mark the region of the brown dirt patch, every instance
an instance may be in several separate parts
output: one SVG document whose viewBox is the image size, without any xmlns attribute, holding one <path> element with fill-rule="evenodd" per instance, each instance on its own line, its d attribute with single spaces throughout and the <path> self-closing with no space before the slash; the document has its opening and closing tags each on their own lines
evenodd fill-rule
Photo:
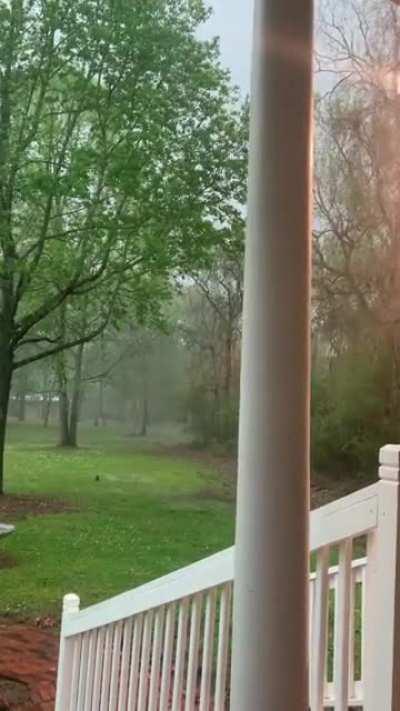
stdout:
<svg viewBox="0 0 400 711">
<path fill-rule="evenodd" d="M 72 505 L 63 501 L 49 498 L 25 496 L 4 495 L 0 497 L 0 521 L 6 523 L 15 521 L 17 519 L 22 519 L 28 516 L 35 516 L 48 515 L 67 512 L 77 510 Z"/>
<path fill-rule="evenodd" d="M 211 487 L 206 487 L 196 498 L 203 499 L 217 499 L 234 502 L 236 497 L 237 458 L 232 455 L 226 454 L 218 454 L 212 451 L 196 449 L 183 445 L 163 446 L 158 449 L 161 454 L 185 458 L 203 464 L 217 472 L 222 476 L 223 490 L 219 492 Z M 342 497 L 358 489 L 363 485 L 357 479 L 349 478 L 338 481 L 332 478 L 314 474 L 311 486 L 311 508 L 315 509 Z"/>
<path fill-rule="evenodd" d="M 221 475 L 222 483 L 222 490 L 218 491 L 211 486 L 205 486 L 204 490 L 200 492 L 197 498 L 204 499 L 216 499 L 230 502 L 234 502 L 236 497 L 236 484 L 237 462 L 234 456 L 227 454 L 218 454 L 209 450 L 196 449 L 183 445 L 169 446 L 167 445 L 158 447 L 157 453 L 178 458 L 185 458 L 203 465 L 217 472 Z"/>
<path fill-rule="evenodd" d="M 229 477 L 234 480 L 236 478 L 237 462 L 234 456 L 227 454 L 218 454 L 212 451 L 204 449 L 198 449 L 185 445 L 178 445 L 172 446 L 167 445 L 158 447 L 158 452 L 162 454 L 190 459 L 206 465 Z"/>
<path fill-rule="evenodd" d="M 204 464 L 214 469 L 230 480 L 236 483 L 237 471 L 237 459 L 234 455 L 227 453 L 218 453 L 214 451 L 195 449 L 186 446 L 181 446 L 172 448 L 171 454 L 186 457 Z"/>
<path fill-rule="evenodd" d="M 0 570 L 5 569 L 16 567 L 18 563 L 17 559 L 11 554 L 0 549 Z"/>
<path fill-rule="evenodd" d="M 311 487 L 311 508 L 314 509 L 338 499 L 342 498 L 366 485 L 365 482 L 360 482 L 358 479 L 349 477 L 335 481 L 333 478 L 314 473 L 312 480 Z"/>
<path fill-rule="evenodd" d="M 58 651 L 58 637 L 54 630 L 39 629 L 33 625 L 14 624 L 4 624 L 0 622 L 0 711 L 54 711 L 56 674 Z"/>
</svg>

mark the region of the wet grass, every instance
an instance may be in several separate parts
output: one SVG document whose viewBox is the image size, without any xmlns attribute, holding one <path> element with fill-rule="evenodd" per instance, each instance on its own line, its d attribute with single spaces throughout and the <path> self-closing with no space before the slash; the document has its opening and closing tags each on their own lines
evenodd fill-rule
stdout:
<svg viewBox="0 0 400 711">
<path fill-rule="evenodd" d="M 62 594 L 72 591 L 80 594 L 83 606 L 126 590 L 231 545 L 233 538 L 233 506 L 221 496 L 222 479 L 211 469 L 197 462 L 152 452 L 152 445 L 126 436 L 124 432 L 110 429 L 88 428 L 81 432 L 81 446 L 77 451 L 57 448 L 57 430 L 36 425 L 11 424 L 8 433 L 6 461 L 6 493 L 12 496 L 33 496 L 43 500 L 56 499 L 65 502 L 69 510 L 39 515 L 37 511 L 24 511 L 22 517 L 14 510 L 1 516 L 17 525 L 16 533 L 0 542 L 2 553 L 11 557 L 15 565 L 0 567 L 0 615 L 32 616 L 58 614 Z"/>
</svg>

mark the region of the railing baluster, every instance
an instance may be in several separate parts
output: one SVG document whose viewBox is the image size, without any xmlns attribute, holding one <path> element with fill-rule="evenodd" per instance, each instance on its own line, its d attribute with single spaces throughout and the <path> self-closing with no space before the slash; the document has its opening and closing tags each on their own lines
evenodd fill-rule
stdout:
<svg viewBox="0 0 400 711">
<path fill-rule="evenodd" d="M 110 624 L 106 628 L 103 669 L 101 689 L 101 702 L 100 711 L 108 711 L 109 707 L 110 682 L 112 650 L 114 629 L 114 624 Z"/>
<path fill-rule="evenodd" d="M 333 706 L 334 696 L 333 670 L 334 660 L 334 654 L 335 634 L 337 615 L 337 597 L 338 571 L 336 567 L 328 569 L 328 586 L 327 609 L 326 653 L 324 677 L 324 706 Z"/>
<path fill-rule="evenodd" d="M 84 711 L 91 711 L 92 704 L 94 675 L 96 660 L 97 630 L 94 630 L 88 633 L 89 637 L 88 653 L 87 668 L 85 688 L 85 692 Z"/>
<path fill-rule="evenodd" d="M 220 597 L 219 618 L 218 646 L 217 655 L 216 681 L 215 694 L 215 711 L 224 711 L 226 704 L 227 680 L 227 674 L 229 647 L 231 616 L 231 583 L 225 585 L 222 589 Z"/>
<path fill-rule="evenodd" d="M 157 711 L 160 691 L 160 673 L 161 655 L 163 636 L 163 632 L 165 609 L 162 607 L 156 611 L 154 629 L 153 645 L 152 649 L 150 685 L 148 711 Z"/>
<path fill-rule="evenodd" d="M 98 629 L 95 658 L 95 669 L 93 685 L 93 696 L 92 700 L 91 711 L 98 711 L 100 705 L 101 693 L 101 685 L 103 664 L 106 628 L 102 627 Z"/>
<path fill-rule="evenodd" d="M 187 599 L 180 600 L 179 610 L 178 633 L 175 660 L 173 694 L 172 711 L 181 711 L 182 690 L 185 665 L 185 658 L 187 638 L 188 601 Z"/>
<path fill-rule="evenodd" d="M 202 606 L 202 595 L 198 594 L 193 598 L 192 603 L 190 626 L 189 649 L 187 677 L 185 705 L 185 711 L 192 711 L 195 707 L 195 700 L 197 688 L 198 676 L 198 658 L 200 635 L 201 616 Z"/>
<path fill-rule="evenodd" d="M 69 711 L 75 711 L 77 707 L 80 676 L 81 655 L 82 639 L 82 635 L 77 635 L 74 641 L 72 669 L 71 688 L 70 707 Z"/>
<path fill-rule="evenodd" d="M 115 628 L 113 644 L 111 670 L 110 693 L 109 706 L 108 711 L 116 711 L 118 698 L 120 665 L 121 657 L 122 627 L 122 621 L 116 623 Z"/>
<path fill-rule="evenodd" d="M 128 702 L 127 710 L 132 711 L 136 709 L 139 674 L 139 668 L 141 647 L 143 626 L 143 615 L 141 614 L 135 618 L 134 623 L 133 641 L 132 648 L 131 663 L 129 683 Z"/>
<path fill-rule="evenodd" d="M 149 672 L 150 654 L 154 611 L 151 610 L 146 613 L 144 621 L 144 625 L 141 657 L 139 679 L 138 706 L 137 705 L 138 711 L 147 711 L 147 705 L 149 685 Z"/>
<path fill-rule="evenodd" d="M 169 701 L 171 685 L 172 658 L 174 639 L 176 616 L 176 607 L 174 603 L 168 606 L 166 615 L 164 644 L 163 653 L 163 659 L 161 685 L 160 696 L 160 711 L 168 711 L 169 707 Z"/>
<path fill-rule="evenodd" d="M 127 707 L 128 686 L 129 678 L 129 670 L 131 658 L 133 618 L 130 618 L 124 622 L 123 631 L 123 641 L 121 659 L 120 686 L 118 701 L 118 711 L 126 711 Z"/>
<path fill-rule="evenodd" d="M 356 586 L 356 572 L 353 568 L 351 572 L 350 597 L 349 628 L 349 662 L 348 660 L 349 668 L 349 698 L 355 698 L 355 608 Z"/>
<path fill-rule="evenodd" d="M 80 667 L 78 688 L 78 692 L 77 711 L 84 711 L 86 683 L 88 666 L 89 634 L 89 632 L 85 632 L 82 636 L 81 656 L 80 661 Z"/>
<path fill-rule="evenodd" d="M 323 707 L 324 686 L 325 676 L 326 657 L 327 627 L 328 596 L 329 586 L 328 570 L 329 566 L 329 546 L 325 546 L 318 551 L 314 597 L 313 623 L 312 644 L 311 675 L 310 702 L 311 711 L 321 711 Z"/>
<path fill-rule="evenodd" d="M 207 596 L 206 605 L 205 622 L 203 646 L 200 698 L 200 711 L 209 711 L 210 705 L 210 697 L 213 657 L 215 626 L 216 600 L 216 590 L 212 589 Z"/>
<path fill-rule="evenodd" d="M 335 711 L 348 711 L 349 691 L 349 649 L 350 615 L 350 605 L 352 578 L 352 540 L 348 539 L 340 544 L 339 551 L 339 567 L 337 579 L 336 598 L 336 610 L 334 652 L 334 678 L 335 700 Z"/>
<path fill-rule="evenodd" d="M 311 578 L 309 588 L 309 624 L 308 631 L 309 637 L 308 641 L 309 665 L 309 688 L 311 688 L 311 669 L 312 647 L 312 636 L 313 616 L 314 600 L 315 584 L 315 580 Z"/>
<path fill-rule="evenodd" d="M 361 574 L 361 610 L 360 617 L 361 647 L 360 651 L 361 657 L 361 678 L 362 682 L 364 681 L 363 676 L 364 660 L 366 656 L 366 605 L 367 601 L 366 588 L 367 572 L 366 567 L 363 567 Z"/>
</svg>

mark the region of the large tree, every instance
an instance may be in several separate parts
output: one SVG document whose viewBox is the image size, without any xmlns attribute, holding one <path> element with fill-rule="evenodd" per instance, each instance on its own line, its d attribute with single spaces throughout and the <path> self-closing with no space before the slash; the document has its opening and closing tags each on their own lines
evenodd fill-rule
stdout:
<svg viewBox="0 0 400 711">
<path fill-rule="evenodd" d="M 183 272 L 202 262 L 210 246 L 224 238 L 228 224 L 237 214 L 243 194 L 245 159 L 242 128 L 228 78 L 218 64 L 218 45 L 197 40 L 197 26 L 208 17 L 202 0 L 0 0 L 0 493 L 3 489 L 3 451 L 12 372 L 28 363 L 90 340 L 108 324 L 115 309 L 122 310 L 129 294 L 133 300 L 139 284 Z M 97 317 L 83 335 L 68 337 L 48 327 L 69 300 L 87 295 L 100 305 Z"/>
<path fill-rule="evenodd" d="M 397 437 L 400 414 L 400 165 L 398 153 L 400 133 L 400 13 L 392 2 L 377 3 L 372 0 L 322 0 L 320 8 L 318 67 L 321 73 L 320 94 L 316 103 L 317 126 L 315 199 L 316 215 L 314 238 L 314 358 L 316 382 L 319 387 L 315 401 L 322 400 L 320 421 L 321 450 L 345 454 L 365 451 L 384 437 Z M 329 432 L 331 449 L 326 446 Z"/>
<path fill-rule="evenodd" d="M 399 92 L 400 84 L 400 26 L 397 10 L 389 3 L 378 6 L 370 0 L 352 0 L 348 3 L 327 1 L 322 4 L 320 68 L 329 75 L 328 90 L 319 98 L 317 116 L 318 121 L 316 199 L 317 222 L 315 232 L 315 282 L 320 325 L 325 324 L 336 336 L 336 349 L 346 342 L 361 339 L 368 333 L 370 337 L 390 337 L 396 330 L 399 317 L 399 296 L 400 222 L 398 209 L 400 194 L 400 165 L 397 150 L 400 138 Z"/>
<path fill-rule="evenodd" d="M 206 440 L 213 438 L 223 440 L 230 439 L 235 440 L 238 412 L 242 302 L 243 298 L 243 270 L 244 232 L 243 225 L 239 223 L 232 232 L 230 243 L 215 252 L 212 267 L 193 273 L 193 283 L 188 283 L 184 291 L 182 315 L 179 325 L 183 344 L 187 353 L 188 407 L 194 429 Z"/>
</svg>

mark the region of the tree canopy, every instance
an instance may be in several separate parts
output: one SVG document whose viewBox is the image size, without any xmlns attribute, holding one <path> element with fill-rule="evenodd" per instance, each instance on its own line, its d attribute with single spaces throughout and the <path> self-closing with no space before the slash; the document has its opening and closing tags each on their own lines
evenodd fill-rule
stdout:
<svg viewBox="0 0 400 711">
<path fill-rule="evenodd" d="M 56 0 L 0 0 L 0 293 L 0 447 L 2 451 L 12 370 L 98 335 L 107 324 L 130 308 L 140 320 L 166 295 L 172 278 L 205 263 L 211 247 L 229 237 L 231 222 L 240 219 L 245 186 L 247 111 L 241 111 L 227 74 L 219 66 L 217 43 L 198 40 L 196 30 L 208 15 L 202 0 Z M 75 304 L 89 293 L 95 308 L 83 335 L 55 328 L 61 307 L 72 300 Z"/>
</svg>

